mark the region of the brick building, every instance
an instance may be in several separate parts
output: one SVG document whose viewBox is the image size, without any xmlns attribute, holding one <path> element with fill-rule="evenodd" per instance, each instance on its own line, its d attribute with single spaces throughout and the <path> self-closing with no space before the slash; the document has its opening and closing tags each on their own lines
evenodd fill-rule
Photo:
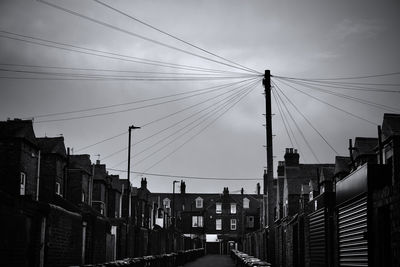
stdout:
<svg viewBox="0 0 400 267">
<path fill-rule="evenodd" d="M 181 180 L 181 191 L 175 194 L 167 193 L 151 193 L 151 199 L 156 207 L 162 207 L 153 220 L 157 224 L 162 227 L 173 227 L 184 235 L 193 239 L 201 240 L 201 243 L 206 246 L 208 253 L 227 253 L 231 247 L 242 247 L 242 235 L 260 228 L 260 212 L 262 208 L 262 195 L 258 194 L 230 194 L 228 187 L 224 188 L 222 194 L 194 193 L 186 193 L 186 183 Z M 170 223 L 165 221 L 170 219 Z M 172 222 L 175 221 L 175 226 Z"/>
<path fill-rule="evenodd" d="M 39 200 L 45 202 L 49 202 L 54 203 L 56 197 L 61 197 L 65 196 L 66 192 L 66 186 L 67 158 L 65 146 L 63 137 L 45 137 L 36 139 L 41 152 L 40 169 L 39 192 L 40 190 Z"/>
<path fill-rule="evenodd" d="M 13 196 L 24 196 L 33 199 L 37 199 L 39 173 L 40 157 L 40 150 L 33 130 L 32 121 L 28 120 L 17 120 L 0 121 L 0 190 L 1 190 Z"/>
</svg>

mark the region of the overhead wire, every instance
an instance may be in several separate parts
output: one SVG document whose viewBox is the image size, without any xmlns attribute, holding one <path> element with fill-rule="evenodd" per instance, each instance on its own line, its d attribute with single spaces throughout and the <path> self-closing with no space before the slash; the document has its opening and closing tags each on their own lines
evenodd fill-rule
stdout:
<svg viewBox="0 0 400 267">
<path fill-rule="evenodd" d="M 149 104 L 137 107 L 130 108 L 116 111 L 113 111 L 98 113 L 87 115 L 77 116 L 65 118 L 55 119 L 44 120 L 40 121 L 36 121 L 35 123 L 42 123 L 55 122 L 72 120 L 89 118 L 101 116 L 110 115 L 125 112 L 147 108 L 165 104 L 174 102 L 190 98 L 195 96 L 202 95 L 209 92 L 201 92 L 195 94 L 178 98 L 170 100 L 163 101 L 156 103 Z"/>
<path fill-rule="evenodd" d="M 175 112 L 170 113 L 166 115 L 141 125 L 142 128 L 154 123 L 160 121 L 178 114 L 185 111 L 214 99 L 219 96 L 219 95 L 208 98 L 188 107 L 179 110 Z M 227 88 L 231 86 L 238 85 L 238 84 L 252 80 L 253 79 L 248 79 L 250 80 L 246 80 L 227 84 L 209 87 L 202 89 L 191 91 L 190 92 L 190 93 L 198 91 L 207 90 L 213 88 L 218 88 L 222 89 Z M 127 132 L 125 131 L 116 135 L 99 141 L 93 144 L 84 147 L 77 150 L 77 151 L 81 151 L 88 148 L 115 138 L 121 136 Z M 183 92 L 185 93 L 180 93 L 169 96 L 174 96 L 189 93 L 187 92 Z M 118 152 L 118 153 L 128 149 L 126 148 L 119 151 Z M 152 134 L 155 135 L 161 132 L 156 132 L 158 133 Z M 229 92 L 225 92 L 221 94 L 225 94 Z M 140 140 L 143 141 L 145 140 Z"/>
<path fill-rule="evenodd" d="M 337 92 L 325 89 L 312 85 L 307 84 L 300 81 L 296 81 L 292 80 L 291 81 L 287 81 L 304 87 L 305 88 L 307 88 L 318 91 L 328 94 L 336 96 L 341 98 L 350 100 L 359 103 L 367 105 L 373 107 L 385 110 L 387 111 L 398 112 L 400 111 L 400 109 L 395 108 L 390 106 L 374 102 L 368 100 Z"/>
<path fill-rule="evenodd" d="M 346 114 L 353 117 L 366 122 L 375 126 L 377 125 L 377 124 L 371 121 L 360 116 L 354 114 L 342 108 L 336 106 L 323 100 L 301 90 L 295 87 L 280 79 L 277 80 L 277 81 L 297 91 L 314 99 L 329 106 Z"/>
<path fill-rule="evenodd" d="M 280 91 L 276 91 L 277 95 L 276 93 L 277 96 L 280 100 L 287 113 L 293 122 L 298 131 L 302 137 L 306 145 L 312 154 L 314 158 L 317 162 L 320 162 L 319 159 L 314 151 L 312 147 L 308 141 L 300 127 L 294 118 L 286 104 L 283 100 L 279 92 Z"/>
<path fill-rule="evenodd" d="M 146 76 L 125 76 L 119 75 L 89 74 L 63 73 L 59 72 L 30 71 L 26 70 L 12 70 L 8 69 L 0 68 L 0 72 L 9 72 L 21 74 L 44 75 L 44 77 L 23 77 L 26 79 L 38 79 L 47 80 L 45 79 L 54 80 L 93 80 L 97 81 L 99 80 L 130 81 L 205 81 L 216 80 L 239 79 L 243 78 L 254 77 L 249 75 L 231 76 L 213 76 L 203 77 L 199 76 L 185 77 L 176 77 L 172 76 L 168 77 Z M 45 76 L 68 77 L 66 78 L 49 78 Z M 15 76 L 15 78 L 19 78 L 21 76 Z"/>
<path fill-rule="evenodd" d="M 159 32 L 183 43 L 199 50 L 215 57 L 223 60 L 230 63 L 238 66 L 243 69 L 245 69 L 251 72 L 259 74 L 263 74 L 262 73 L 242 65 L 223 57 L 216 54 L 200 47 L 184 40 L 167 32 L 145 22 L 114 7 L 103 2 L 99 0 L 92 0 L 99 4 L 112 10 L 133 20 L 139 23 Z"/>
<path fill-rule="evenodd" d="M 176 152 L 203 132 L 208 128 L 217 120 L 225 114 L 231 109 L 245 97 L 255 88 L 257 87 L 255 86 L 247 92 L 242 96 L 226 110 L 215 118 L 214 120 L 209 123 L 204 127 L 197 133 L 193 136 L 187 140 L 168 154 L 152 165 L 145 170 L 144 172 L 146 172 L 150 170 L 157 165 L 169 157 L 174 153 Z"/>
<path fill-rule="evenodd" d="M 4 63 L 0 62 L 0 66 L 17 67 L 30 68 L 53 69 L 69 70 L 78 71 L 89 71 L 100 72 L 123 73 L 130 73 L 145 74 L 168 75 L 185 76 L 187 75 L 206 76 L 218 74 L 222 74 L 219 72 L 212 73 L 210 72 L 202 73 L 192 73 L 172 72 L 168 72 L 146 71 L 142 71 L 114 69 L 87 68 L 68 67 L 58 66 L 39 65 L 29 64 Z M 237 72 L 225 72 L 228 74 L 236 75 L 243 75 L 243 73 Z"/>
<path fill-rule="evenodd" d="M 332 84 L 328 82 L 320 81 L 303 81 L 291 79 L 281 78 L 275 78 L 278 79 L 282 79 L 289 82 L 301 82 L 305 84 L 323 86 L 323 87 L 327 87 L 344 90 L 357 91 L 367 92 L 386 93 L 400 93 L 400 90 L 386 89 L 378 88 L 367 86 L 350 85 Z"/>
<path fill-rule="evenodd" d="M 275 95 L 278 94 L 274 91 L 276 90 L 271 90 L 276 102 L 278 109 L 279 113 L 280 112 L 283 122 L 286 120 L 286 124 L 289 129 L 289 130 L 292 135 L 294 142 L 299 150 L 299 151 L 301 158 L 304 158 L 304 161 L 308 162 L 308 158 L 304 155 L 294 132 L 290 125 L 289 119 L 287 118 L 281 103 L 280 104 L 279 98 Z M 286 128 L 286 131 L 289 137 L 292 147 L 294 147 L 294 145 L 289 133 L 288 132 Z"/>
<path fill-rule="evenodd" d="M 47 5 L 65 12 L 70 14 L 87 20 L 92 22 L 109 28 L 144 40 L 164 47 L 168 48 L 190 55 L 212 62 L 227 66 L 233 68 L 242 70 L 247 72 L 251 72 L 249 70 L 230 64 L 220 61 L 207 57 L 185 50 L 168 44 L 158 41 L 142 35 L 129 31 L 108 23 L 87 16 L 77 12 L 69 9 L 49 2 L 44 0 L 37 0 L 37 1 Z"/>
<path fill-rule="evenodd" d="M 241 181 L 259 181 L 263 179 L 261 178 L 238 178 L 218 177 L 211 177 L 191 176 L 182 175 L 164 174 L 154 173 L 142 172 L 130 171 L 131 174 L 135 174 L 151 176 L 165 177 L 169 178 L 180 179 L 187 179 L 208 180 L 225 180 L 236 181 L 234 180 Z M 111 168 L 106 168 L 107 170 L 112 171 L 122 172 L 126 173 L 128 171 L 126 170 Z"/>
<path fill-rule="evenodd" d="M 211 104 L 205 108 L 192 114 L 189 116 L 154 133 L 144 138 L 139 140 L 130 146 L 132 147 L 141 143 L 147 140 L 168 130 L 183 122 L 192 118 L 198 115 L 202 112 L 225 100 L 230 97 L 236 93 L 232 93 L 232 94 L 216 102 Z M 219 97 L 237 90 L 242 88 L 241 87 L 245 85 L 242 85 L 242 86 L 220 94 L 213 96 L 195 104 L 185 108 L 169 114 L 160 118 L 158 118 L 147 123 L 141 125 L 142 128 L 159 121 L 170 117 L 187 110 L 192 109 L 192 108 L 216 99 Z M 103 160 L 111 157 L 122 152 L 127 150 L 129 148 L 127 147 L 124 148 L 116 151 L 103 157 Z"/>
<path fill-rule="evenodd" d="M 391 72 L 389 73 L 385 73 L 369 75 L 364 75 L 348 77 L 343 77 L 325 78 L 302 78 L 292 77 L 278 76 L 274 75 L 274 77 L 281 78 L 294 79 L 298 80 L 299 79 L 307 80 L 322 81 L 341 80 L 342 80 L 363 79 L 381 77 L 390 76 L 400 75 L 400 72 Z"/>
<path fill-rule="evenodd" d="M 282 94 L 287 100 L 295 109 L 303 118 L 311 127 L 322 139 L 330 148 L 336 155 L 340 155 L 339 154 L 335 149 L 321 133 L 311 122 L 304 114 L 284 92 L 280 88 L 277 84 L 273 82 L 276 87 Z"/>
<path fill-rule="evenodd" d="M 153 137 L 170 129 L 183 122 L 196 116 L 202 114 L 200 113 L 214 107 L 214 109 L 212 109 L 205 114 L 193 121 L 180 128 L 171 134 L 167 137 L 165 137 L 160 141 L 164 141 L 170 137 L 180 133 L 183 129 L 184 130 L 197 121 L 203 119 L 201 122 L 204 122 L 214 114 L 209 115 L 210 113 L 220 109 L 231 102 L 233 98 L 239 94 L 241 94 L 245 91 L 247 87 L 245 88 L 236 88 L 241 91 L 233 93 L 226 97 L 216 102 L 211 104 L 205 108 L 167 127 L 157 132 L 138 141 L 131 145 L 131 147 L 135 146 Z M 111 154 L 107 155 L 104 159 L 108 158 L 128 149 L 126 146 L 125 148 L 117 151 Z M 134 155 L 136 156 L 142 153 L 146 150 L 148 150 L 161 142 L 154 142 L 153 145 L 138 153 Z M 182 136 L 189 132 L 195 128 L 202 123 L 199 123 L 179 136 Z M 114 167 L 120 165 L 128 160 L 124 160 L 113 166 Z M 226 101 L 226 103 L 219 104 L 224 101 Z M 176 141 L 178 138 L 173 139 Z M 171 144 L 172 142 L 168 143 Z M 253 84 L 255 83 L 250 83 Z"/>
<path fill-rule="evenodd" d="M 277 108 L 281 118 L 282 118 L 282 122 L 286 131 L 288 137 L 292 147 L 294 147 L 294 143 L 290 134 L 289 133 L 288 127 L 286 123 L 285 118 L 281 109 L 280 103 L 278 103 L 278 100 L 275 94 L 275 91 L 273 90 L 271 90 L 277 106 Z"/>
<path fill-rule="evenodd" d="M 180 129 L 172 133 L 166 137 L 154 143 L 150 146 L 134 154 L 133 159 L 134 159 L 139 155 L 146 152 L 177 134 L 180 134 L 174 138 L 157 149 L 153 152 L 135 162 L 135 166 L 139 165 L 143 162 L 152 157 L 175 142 L 180 140 L 183 137 L 191 132 L 214 115 L 216 114 L 211 112 L 218 112 L 228 105 L 229 105 L 230 101 L 227 101 L 224 105 L 216 107 L 205 114 L 203 114 L 200 118 L 196 120 L 191 122 Z M 233 99 L 238 98 L 237 94 Z M 243 94 L 243 91 L 239 92 L 239 93 Z M 187 129 L 183 132 L 180 132 L 185 129 Z M 193 126 L 189 128 L 189 126 Z"/>
<path fill-rule="evenodd" d="M 18 41 L 56 49 L 88 55 L 117 60 L 133 63 L 140 64 L 162 67 L 185 70 L 190 71 L 198 71 L 214 73 L 238 73 L 224 70 L 219 70 L 207 68 L 193 66 L 166 62 L 154 60 L 150 60 L 142 58 L 126 55 L 105 51 L 75 45 L 66 43 L 63 43 L 36 37 L 0 30 L 0 32 L 4 35 L 0 34 L 0 38 L 5 38 Z"/>
<path fill-rule="evenodd" d="M 215 107 L 195 120 L 177 130 L 171 134 L 159 141 L 152 144 L 151 146 L 144 149 L 134 154 L 134 158 L 141 154 L 149 150 L 157 145 L 162 142 L 175 135 L 195 123 L 202 119 L 202 121 L 201 121 L 187 131 L 176 137 L 171 141 L 158 150 L 147 157 L 144 158 L 137 162 L 136 161 L 136 165 L 153 155 L 155 153 L 159 152 L 162 148 L 166 147 L 176 141 L 187 133 L 194 129 L 209 118 L 216 114 L 214 112 L 218 112 L 242 95 L 248 90 L 248 88 L 244 88 L 229 97 L 224 105 L 214 105 L 227 99 L 224 99 L 207 107 L 207 109 L 210 107 Z M 258 82 L 258 81 L 248 86 L 249 87 Z"/>
</svg>

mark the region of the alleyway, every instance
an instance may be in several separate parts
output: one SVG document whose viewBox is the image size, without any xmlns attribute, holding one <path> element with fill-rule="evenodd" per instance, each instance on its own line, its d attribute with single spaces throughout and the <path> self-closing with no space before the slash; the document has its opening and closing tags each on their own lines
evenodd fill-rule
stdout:
<svg viewBox="0 0 400 267">
<path fill-rule="evenodd" d="M 205 256 L 200 258 L 192 262 L 190 262 L 184 265 L 184 267 L 217 267 L 215 266 L 222 267 L 234 267 L 235 265 L 232 259 L 227 255 L 207 255 Z"/>
</svg>

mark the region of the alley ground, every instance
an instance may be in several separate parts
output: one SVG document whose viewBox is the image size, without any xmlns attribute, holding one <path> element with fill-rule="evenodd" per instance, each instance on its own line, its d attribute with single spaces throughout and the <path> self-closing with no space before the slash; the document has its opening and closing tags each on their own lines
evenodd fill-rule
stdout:
<svg viewBox="0 0 400 267">
<path fill-rule="evenodd" d="M 212 255 L 207 255 L 196 260 L 192 262 L 190 262 L 184 265 L 184 267 L 218 267 L 234 267 L 235 265 L 234 261 L 227 255 L 216 255 L 210 254 Z"/>
</svg>

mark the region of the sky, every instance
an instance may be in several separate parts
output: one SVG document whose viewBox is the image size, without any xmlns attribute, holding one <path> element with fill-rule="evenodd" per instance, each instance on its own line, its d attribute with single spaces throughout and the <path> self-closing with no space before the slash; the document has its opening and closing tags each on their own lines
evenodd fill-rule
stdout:
<svg viewBox="0 0 400 267">
<path fill-rule="evenodd" d="M 399 112 L 400 88 L 400 74 L 361 79 L 331 80 L 330 87 L 320 87 L 335 92 L 328 94 L 300 84 L 308 80 L 283 80 L 278 77 L 292 77 L 302 79 L 329 79 L 379 75 L 400 72 L 400 34 L 400 4 L 396 1 L 200 1 L 120 1 L 100 0 L 104 4 L 91 0 L 47 1 L 0 0 L 0 120 L 19 118 L 34 118 L 35 136 L 64 136 L 66 146 L 71 148 L 74 154 L 89 154 L 93 163 L 98 159 L 109 168 L 109 172 L 126 179 L 128 132 L 129 125 L 144 126 L 132 132 L 132 171 L 167 175 L 163 176 L 146 175 L 150 192 L 171 192 L 173 180 L 185 180 L 187 192 L 221 192 L 227 185 L 231 192 L 238 192 L 243 187 L 246 193 L 254 193 L 258 182 L 262 183 L 263 171 L 266 165 L 265 140 L 265 102 L 261 80 L 264 70 L 270 69 L 276 86 L 272 88 L 275 97 L 283 99 L 290 111 L 283 116 L 273 97 L 274 171 L 275 175 L 277 162 L 283 160 L 285 148 L 292 147 L 299 149 L 302 163 L 334 163 L 335 155 L 348 155 L 348 139 L 358 136 L 376 137 L 385 112 Z M 133 62 L 132 57 L 173 64 L 176 68 Z M 135 18 L 203 49 L 197 49 L 140 23 Z M 201 178 L 231 178 L 240 180 L 189 179 L 176 176 L 189 176 Z M 134 186 L 139 186 L 141 174 L 133 174 L 131 178 Z M 72 45 L 76 48 L 57 49 L 54 42 Z M 114 79 L 91 79 L 89 75 L 109 75 Z M 196 67 L 194 70 L 177 69 L 175 64 Z M 65 11 L 70 10 L 92 19 L 86 19 Z M 250 72 L 232 63 L 237 63 L 259 73 Z M 81 47 L 92 50 L 88 53 L 80 53 L 72 50 L 83 51 Z M 286 115 L 289 121 L 288 131 L 283 122 Z M 363 99 L 363 105 L 347 98 Z M 96 57 L 94 50 L 108 53 Z M 147 78 L 140 80 L 127 79 L 133 76 Z M 93 109 L 85 112 L 67 113 L 84 109 Z M 154 78 L 169 77 L 173 79 L 148 80 Z M 54 43 L 44 47 L 45 39 Z M 295 137 L 290 139 L 287 133 L 292 131 Z M 345 83 L 354 90 L 343 89 Z M 105 5 L 108 5 L 124 13 L 119 13 Z M 61 112 L 62 115 L 42 116 Z M 289 116 L 298 124 L 300 132 Z M 99 117 L 98 113 L 111 113 Z M 298 109 L 291 107 L 290 100 Z M 120 135 L 107 141 L 103 140 Z"/>
</svg>

